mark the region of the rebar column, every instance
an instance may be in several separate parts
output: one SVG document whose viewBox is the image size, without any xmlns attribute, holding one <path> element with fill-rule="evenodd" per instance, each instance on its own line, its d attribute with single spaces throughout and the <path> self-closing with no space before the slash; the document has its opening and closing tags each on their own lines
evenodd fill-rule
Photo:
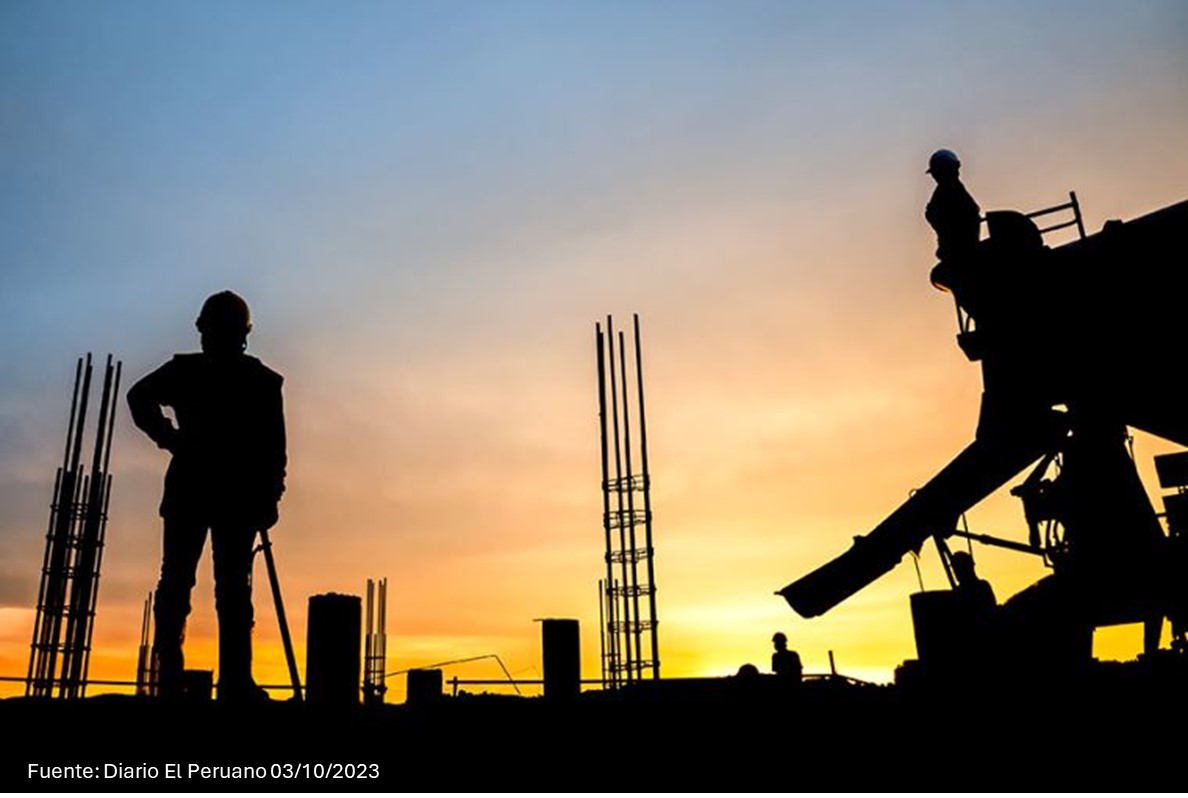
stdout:
<svg viewBox="0 0 1188 798">
<path fill-rule="evenodd" d="M 77 360 L 62 466 L 56 472 L 31 646 L 26 693 L 33 696 L 75 698 L 85 694 L 103 548 L 112 481 L 109 472 L 121 364 L 107 357 L 89 474 L 82 463 L 82 450 L 93 374 L 92 355 Z"/>
<path fill-rule="evenodd" d="M 616 688 L 625 676 L 627 684 L 642 679 L 649 668 L 653 678 L 659 678 L 658 633 L 651 501 L 639 325 L 638 315 L 634 317 L 635 368 L 633 373 L 638 411 L 638 445 L 640 472 L 635 471 L 636 444 L 632 430 L 631 394 L 632 386 L 628 371 L 626 338 L 623 332 L 614 330 L 612 317 L 606 317 L 606 330 L 596 323 L 600 432 L 606 579 L 600 584 L 600 624 L 603 628 L 604 681 Z M 646 570 L 646 581 L 641 583 L 641 559 Z M 636 492 L 642 494 L 642 511 L 637 503 Z M 636 530 L 643 525 L 643 546 Z M 642 597 L 647 596 L 647 607 L 642 606 Z M 643 632 L 649 632 L 646 645 Z M 614 564 L 619 564 L 617 579 Z"/>
</svg>

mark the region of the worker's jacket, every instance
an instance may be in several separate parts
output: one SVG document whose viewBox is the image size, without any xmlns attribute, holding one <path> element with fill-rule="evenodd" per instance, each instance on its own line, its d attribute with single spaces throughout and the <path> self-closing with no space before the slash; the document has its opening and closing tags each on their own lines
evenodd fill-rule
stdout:
<svg viewBox="0 0 1188 798">
<path fill-rule="evenodd" d="M 980 236 L 980 208 L 959 180 L 940 182 L 936 187 L 925 210 L 925 217 L 936 233 L 938 245 L 936 255 L 942 261 L 958 260 L 968 256 L 977 244 Z"/>
<path fill-rule="evenodd" d="M 276 522 L 278 500 L 285 489 L 286 445 L 282 395 L 282 377 L 246 353 L 227 357 L 197 353 L 178 355 L 136 383 L 127 394 L 133 421 L 156 443 L 173 454 L 166 476 L 160 512 L 163 517 L 186 518 L 205 523 L 232 522 L 267 528 Z M 162 411 L 164 407 L 172 408 L 177 424 L 176 429 Z"/>
</svg>

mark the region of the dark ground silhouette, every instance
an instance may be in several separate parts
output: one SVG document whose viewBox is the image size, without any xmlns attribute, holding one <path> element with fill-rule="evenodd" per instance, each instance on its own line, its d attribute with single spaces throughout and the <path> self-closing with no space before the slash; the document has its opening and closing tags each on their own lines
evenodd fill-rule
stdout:
<svg viewBox="0 0 1188 798">
<path fill-rule="evenodd" d="M 211 702 L 180 706 L 116 695 L 69 703 L 15 699 L 0 702 L 0 721 L 10 730 L 0 783 L 9 790 L 319 791 L 873 791 L 1164 790 L 1179 760 L 1181 740 L 1162 720 L 1181 717 L 1185 707 L 1182 666 L 1103 666 L 1080 679 L 997 686 L 973 683 L 937 692 L 823 680 L 792 686 L 777 677 L 667 680 L 617 695 L 585 693 L 576 702 L 489 696 L 448 697 L 426 705 L 320 709 L 287 701 L 242 708 Z M 111 763 L 157 767 L 157 778 L 54 779 L 28 776 L 30 762 L 43 767 Z M 165 778 L 165 765 L 250 768 L 263 777 L 203 778 L 200 770 L 184 778 Z"/>
</svg>

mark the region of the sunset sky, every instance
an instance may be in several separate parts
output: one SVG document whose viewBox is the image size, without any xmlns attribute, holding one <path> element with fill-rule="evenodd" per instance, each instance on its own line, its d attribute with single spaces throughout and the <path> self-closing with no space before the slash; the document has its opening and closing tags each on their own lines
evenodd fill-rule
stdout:
<svg viewBox="0 0 1188 798">
<path fill-rule="evenodd" d="M 835 556 L 881 520 L 973 438 L 981 374 L 956 348 L 953 302 L 927 283 L 936 242 L 921 213 L 932 188 L 925 161 L 937 146 L 958 151 L 967 185 L 983 209 L 1036 209 L 1078 193 L 1089 230 L 1188 198 L 1188 6 L 1182 2 L 504 2 L 5 2 L 0 4 L 0 675 L 25 675 L 53 476 L 61 455 L 75 358 L 89 350 L 122 358 L 127 385 L 177 352 L 198 348 L 193 321 L 205 296 L 229 287 L 250 301 L 255 328 L 248 349 L 284 375 L 291 472 L 273 539 L 302 664 L 307 596 L 328 591 L 362 594 L 367 577 L 389 578 L 389 671 L 495 652 L 517 677 L 540 678 L 539 617 L 580 618 L 585 676 L 598 676 L 597 581 L 603 573 L 594 324 L 610 312 L 621 324 L 642 317 L 653 484 L 661 654 L 665 676 L 726 675 L 750 661 L 767 670 L 771 633 L 783 629 L 811 672 L 826 671 L 831 649 L 842 673 L 884 681 L 914 652 L 907 595 L 920 587 L 910 560 L 821 619 L 801 620 L 772 592 Z M 114 484 L 90 675 L 133 679 L 142 605 L 159 571 L 161 478 L 168 459 L 134 428 L 121 400 L 112 464 Z M 256 569 L 257 680 L 285 681 L 276 625 L 261 562 Z M 190 667 L 215 667 L 210 555 L 202 563 L 187 649 Z M 1045 573 L 1025 555 L 977 548 L 978 567 L 1004 599 Z M 1025 531 L 1017 499 L 997 495 L 969 515 L 972 529 L 1021 539 Z M 925 587 L 943 586 L 932 548 L 919 560 Z M 447 677 L 496 678 L 490 662 L 446 670 Z M 1144 469 L 1163 443 L 1139 436 L 1135 450 Z"/>
</svg>

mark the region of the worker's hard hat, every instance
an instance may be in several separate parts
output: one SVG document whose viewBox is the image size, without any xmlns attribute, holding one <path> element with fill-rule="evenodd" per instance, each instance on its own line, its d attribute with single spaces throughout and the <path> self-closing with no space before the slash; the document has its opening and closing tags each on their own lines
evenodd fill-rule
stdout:
<svg viewBox="0 0 1188 798">
<path fill-rule="evenodd" d="M 196 323 L 199 330 L 203 332 L 210 332 L 247 335 L 251 328 L 249 308 L 245 300 L 233 292 L 226 290 L 209 296 L 203 305 Z"/>
<path fill-rule="evenodd" d="M 782 632 L 777 632 L 773 635 L 772 640 L 774 642 L 786 642 L 787 639 L 785 634 Z"/>
<path fill-rule="evenodd" d="M 929 157 L 929 167 L 926 173 L 931 173 L 938 168 L 953 167 L 960 167 L 960 162 L 956 153 L 948 149 L 938 149 Z"/>
</svg>

